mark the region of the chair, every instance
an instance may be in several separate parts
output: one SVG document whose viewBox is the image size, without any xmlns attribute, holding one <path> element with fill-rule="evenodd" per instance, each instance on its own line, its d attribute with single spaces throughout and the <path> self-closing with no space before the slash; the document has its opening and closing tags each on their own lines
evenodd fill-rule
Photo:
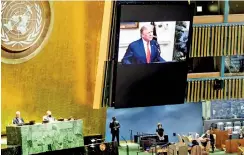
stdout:
<svg viewBox="0 0 244 155">
<path fill-rule="evenodd" d="M 234 126 L 241 126 L 241 122 L 239 121 L 235 121 L 234 124 Z"/>
<path fill-rule="evenodd" d="M 222 130 L 224 130 L 224 123 L 222 122 L 218 122 L 217 125 L 217 129 Z"/>
<path fill-rule="evenodd" d="M 195 145 L 197 146 L 192 147 L 191 151 L 191 155 L 202 155 L 202 149 L 199 145 Z"/>
<path fill-rule="evenodd" d="M 242 126 L 234 126 L 234 132 L 240 133 L 241 127 Z"/>
<path fill-rule="evenodd" d="M 188 155 L 188 146 L 179 146 L 179 150 L 178 151 L 179 155 Z"/>
<path fill-rule="evenodd" d="M 151 138 L 147 139 L 149 140 L 150 146 L 151 147 L 156 147 L 157 145 L 156 139 Z"/>
<path fill-rule="evenodd" d="M 179 143 L 183 143 L 182 137 L 178 134 L 177 135 Z"/>
<path fill-rule="evenodd" d="M 226 122 L 225 125 L 227 127 L 233 127 L 233 123 L 231 122 Z"/>
<path fill-rule="evenodd" d="M 188 137 L 184 136 L 182 136 L 182 138 L 184 141 L 184 142 L 186 145 L 187 147 L 190 143 L 190 141 Z"/>
<path fill-rule="evenodd" d="M 196 132 L 195 139 L 197 139 L 201 136 L 197 133 Z"/>
<path fill-rule="evenodd" d="M 238 155 L 244 155 L 244 148 L 242 147 L 238 147 Z"/>
<path fill-rule="evenodd" d="M 167 155 L 177 155 L 177 152 L 176 145 L 169 145 L 167 153 Z"/>
<path fill-rule="evenodd" d="M 225 130 L 228 131 L 230 130 L 233 131 L 233 127 L 225 127 Z"/>
<path fill-rule="evenodd" d="M 195 132 L 189 132 L 189 138 L 190 136 L 191 140 L 194 140 L 198 138 L 197 135 L 199 135 Z"/>
<path fill-rule="evenodd" d="M 140 140 L 140 145 L 143 149 L 144 150 L 145 150 L 150 147 L 150 141 L 148 140 Z"/>
<path fill-rule="evenodd" d="M 240 137 L 241 126 L 235 126 L 232 133 L 231 138 L 232 139 L 239 139 Z"/>
</svg>

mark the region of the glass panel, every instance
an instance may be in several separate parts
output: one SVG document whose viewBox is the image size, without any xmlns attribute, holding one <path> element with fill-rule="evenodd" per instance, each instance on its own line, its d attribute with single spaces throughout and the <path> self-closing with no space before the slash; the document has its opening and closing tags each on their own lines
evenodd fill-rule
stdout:
<svg viewBox="0 0 244 155">
<path fill-rule="evenodd" d="M 225 59 L 225 76 L 243 76 L 244 74 L 244 55 L 240 55 L 242 56 L 227 56 Z"/>
<path fill-rule="evenodd" d="M 195 12 L 195 16 L 212 15 L 223 15 L 224 9 L 224 2 L 222 1 L 191 1 L 191 3 L 195 4 L 195 8 L 196 8 Z"/>
<path fill-rule="evenodd" d="M 229 1 L 229 14 L 244 14 L 244 1 Z"/>
<path fill-rule="evenodd" d="M 189 64 L 188 73 L 203 73 L 214 72 L 218 72 L 220 71 L 221 61 L 221 57 L 197 57 L 193 58 L 189 58 Z"/>
</svg>

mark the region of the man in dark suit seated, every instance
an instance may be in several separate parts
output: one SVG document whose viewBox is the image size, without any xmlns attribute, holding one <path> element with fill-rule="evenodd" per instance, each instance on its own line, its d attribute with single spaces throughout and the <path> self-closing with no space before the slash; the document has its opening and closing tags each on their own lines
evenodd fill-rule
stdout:
<svg viewBox="0 0 244 155">
<path fill-rule="evenodd" d="M 18 111 L 16 112 L 16 116 L 13 120 L 12 123 L 18 125 L 23 125 L 24 123 L 23 117 L 22 119 L 20 116 L 20 112 Z"/>
<path fill-rule="evenodd" d="M 160 55 L 160 48 L 158 43 L 156 42 L 158 41 L 153 40 L 153 26 L 151 25 L 146 25 L 142 27 L 140 31 L 141 35 L 141 39 L 138 40 L 131 43 L 130 44 L 127 49 L 125 54 L 122 60 L 122 64 L 144 64 L 156 62 L 165 62 L 165 61 Z"/>
<path fill-rule="evenodd" d="M 47 111 L 45 116 L 43 116 L 43 121 L 52 122 L 56 121 L 56 120 L 52 115 L 51 111 Z"/>
</svg>

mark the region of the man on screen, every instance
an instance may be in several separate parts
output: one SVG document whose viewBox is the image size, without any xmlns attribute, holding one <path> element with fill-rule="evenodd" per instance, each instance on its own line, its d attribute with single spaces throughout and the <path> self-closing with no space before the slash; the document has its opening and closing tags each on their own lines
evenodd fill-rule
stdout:
<svg viewBox="0 0 244 155">
<path fill-rule="evenodd" d="M 125 54 L 122 60 L 122 64 L 143 64 L 157 62 L 165 62 L 165 61 L 160 55 L 160 49 L 158 44 L 157 41 L 153 40 L 153 26 L 151 25 L 144 25 L 140 30 L 141 35 L 141 39 L 138 40 L 131 43 L 130 44 L 127 49 Z"/>
</svg>

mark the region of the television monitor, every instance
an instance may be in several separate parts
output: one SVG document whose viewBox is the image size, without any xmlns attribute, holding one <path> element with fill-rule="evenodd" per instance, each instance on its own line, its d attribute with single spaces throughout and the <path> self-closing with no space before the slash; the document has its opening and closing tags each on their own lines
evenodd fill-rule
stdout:
<svg viewBox="0 0 244 155">
<path fill-rule="evenodd" d="M 186 2 L 137 2 L 139 1 L 130 2 L 120 1 L 116 3 L 115 49 L 113 49 L 114 53 L 114 70 L 113 91 L 112 100 L 115 108 L 123 108 L 136 107 L 153 106 L 169 104 L 179 104 L 184 103 L 188 67 L 187 63 L 192 33 L 192 26 L 194 7 Z"/>
</svg>

